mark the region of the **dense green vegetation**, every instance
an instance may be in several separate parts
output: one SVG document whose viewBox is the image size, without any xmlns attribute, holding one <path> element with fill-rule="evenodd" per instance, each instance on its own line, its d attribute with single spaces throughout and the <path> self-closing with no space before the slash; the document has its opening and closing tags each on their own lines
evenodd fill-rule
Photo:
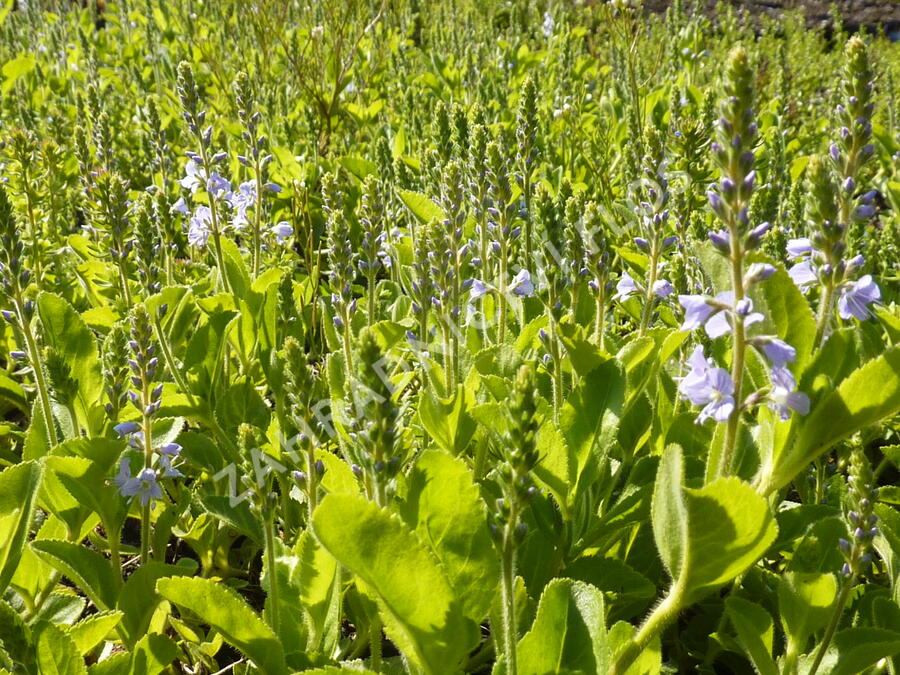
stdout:
<svg viewBox="0 0 900 675">
<path fill-rule="evenodd" d="M 662 16 L 625 2 L 290 0 L 73 3 L 8 0 L 0 13 L 0 337 L 0 592 L 0 672 L 25 674 L 286 673 L 506 674 L 707 672 L 779 674 L 897 673 L 900 668 L 900 346 L 898 297 L 900 148 L 894 81 L 900 77 L 900 50 L 880 36 L 809 30 L 798 13 L 775 20 L 740 15 L 724 4 L 713 17 L 678 1 Z"/>
</svg>

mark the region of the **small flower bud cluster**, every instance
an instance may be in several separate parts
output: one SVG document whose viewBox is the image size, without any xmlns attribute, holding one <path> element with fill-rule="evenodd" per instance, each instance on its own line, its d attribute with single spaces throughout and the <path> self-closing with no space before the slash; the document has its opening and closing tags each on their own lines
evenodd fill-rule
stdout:
<svg viewBox="0 0 900 675">
<path fill-rule="evenodd" d="M 352 395 L 356 426 L 351 435 L 350 453 L 354 463 L 351 469 L 362 481 L 369 498 L 381 506 L 385 505 L 394 487 L 393 482 L 402 465 L 402 449 L 400 441 L 399 408 L 392 398 L 393 388 L 388 379 L 389 363 L 385 357 L 374 333 L 369 329 L 364 329 L 360 335 L 356 363 L 357 368 Z"/>
<path fill-rule="evenodd" d="M 326 231 L 328 251 L 329 269 L 328 274 L 332 292 L 331 299 L 335 311 L 333 320 L 336 327 L 341 328 L 349 324 L 350 318 L 356 307 L 356 302 L 352 292 L 352 285 L 356 277 L 355 253 L 343 208 L 343 194 L 334 175 L 329 173 L 322 177 L 323 203 L 323 210 L 326 216 Z"/>
<path fill-rule="evenodd" d="M 303 468 L 292 473 L 302 491 L 306 494 L 311 511 L 315 509 L 318 499 L 318 488 L 319 482 L 325 471 L 324 464 L 315 458 L 315 452 L 325 437 L 325 432 L 315 412 L 316 402 L 322 398 L 321 382 L 310 364 L 299 341 L 289 336 L 285 341 L 282 356 L 286 417 L 293 428 L 284 430 L 295 439 L 303 455 Z"/>
<path fill-rule="evenodd" d="M 539 92 L 534 75 L 529 75 L 522 86 L 517 113 L 515 130 L 517 146 L 517 152 L 515 160 L 516 170 L 516 180 L 522 191 L 522 196 L 525 206 L 524 220 L 525 224 L 523 235 L 524 242 L 523 251 L 523 266 L 533 271 L 535 263 L 533 259 L 533 226 L 531 210 L 532 190 L 532 178 L 538 159 L 538 130 L 540 122 L 538 112 L 538 102 Z"/>
<path fill-rule="evenodd" d="M 129 370 L 128 365 L 128 334 L 121 324 L 116 324 L 110 330 L 103 342 L 101 353 L 101 364 L 104 381 L 104 389 L 107 399 L 105 407 L 107 415 L 111 421 L 116 422 L 120 413 L 126 406 L 128 399 Z"/>
<path fill-rule="evenodd" d="M 131 318 L 130 339 L 127 344 L 131 356 L 128 360 L 132 388 L 127 395 L 133 407 L 139 412 L 142 422 L 132 421 L 118 423 L 114 429 L 119 436 L 128 439 L 129 446 L 139 450 L 143 456 L 143 468 L 131 477 L 130 463 L 131 457 L 127 456 L 121 460 L 118 475 L 114 482 L 123 496 L 140 499 L 142 506 L 155 506 L 155 501 L 162 498 L 162 490 L 158 482 L 159 478 L 178 477 L 184 476 L 173 464 L 180 454 L 182 447 L 172 441 L 155 448 L 151 440 L 152 419 L 160 410 L 163 384 L 154 384 L 157 374 L 158 360 L 152 338 L 151 318 L 143 304 L 135 305 Z M 167 308 L 164 304 L 158 311 L 161 316 L 165 314 Z"/>
<path fill-rule="evenodd" d="M 871 144 L 872 132 L 871 121 L 874 109 L 874 75 L 871 68 L 865 43 L 858 35 L 849 39 L 844 50 L 845 68 L 843 83 L 844 102 L 836 107 L 836 121 L 839 126 L 839 139 L 832 143 L 829 149 L 829 155 L 840 178 L 842 191 L 841 202 L 850 217 L 857 220 L 866 220 L 875 214 L 871 204 L 864 201 L 853 207 L 861 170 L 874 155 L 875 147 Z"/>
<path fill-rule="evenodd" d="M 167 191 L 172 167 L 170 148 L 164 127 L 159 112 L 159 107 L 156 97 L 150 96 L 147 101 L 145 112 L 148 134 L 149 144 L 152 151 L 151 165 L 155 171 L 159 171 L 162 175 L 164 191 Z"/>
<path fill-rule="evenodd" d="M 562 297 L 567 287 L 571 282 L 572 272 L 571 265 L 566 255 L 567 237 L 565 215 L 565 205 L 559 203 L 544 185 L 537 185 L 533 199 L 534 219 L 542 245 L 540 249 L 541 259 L 540 268 L 543 272 L 547 284 L 549 312 L 559 315 L 562 310 Z"/>
<path fill-rule="evenodd" d="M 31 282 L 32 274 L 26 266 L 25 253 L 25 245 L 23 238 L 19 236 L 15 217 L 5 188 L 0 185 L 0 271 L 4 292 L 7 297 L 19 298 Z M 24 318 L 30 320 L 30 316 Z"/>
<path fill-rule="evenodd" d="M 489 235 L 489 257 L 503 259 L 504 264 L 511 259 L 512 247 L 521 234 L 521 227 L 513 225 L 520 214 L 520 207 L 512 201 L 512 190 L 507 169 L 508 163 L 499 143 L 492 141 L 487 145 L 487 177 L 490 187 L 491 204 L 487 208 L 487 228 Z"/>
<path fill-rule="evenodd" d="M 141 415 L 151 417 L 157 413 L 161 404 L 162 384 L 153 386 L 159 361 L 156 355 L 156 347 L 152 341 L 152 329 L 150 317 L 145 307 L 140 304 L 134 307 L 131 318 L 130 339 L 127 344 L 132 355 L 128 362 L 131 373 L 130 379 L 133 388 L 128 394 L 128 399 Z"/>
<path fill-rule="evenodd" d="M 849 40 L 845 49 L 844 103 L 837 106 L 836 115 L 841 137 L 829 147 L 829 158 L 813 157 L 807 168 L 807 217 L 811 230 L 811 237 L 788 240 L 786 248 L 789 257 L 801 260 L 789 270 L 792 279 L 804 292 L 817 284 L 823 287 L 818 339 L 823 338 L 825 327 L 832 311 L 831 300 L 833 294 L 838 293 L 838 312 L 841 318 L 864 320 L 871 316 L 869 305 L 881 299 L 880 289 L 870 275 L 858 276 L 866 261 L 862 255 L 851 256 L 848 252 L 848 229 L 852 224 L 868 221 L 875 214 L 874 199 L 877 194 L 874 190 L 860 193 L 861 170 L 874 154 L 874 147 L 871 143 L 874 83 L 865 44 L 859 37 L 855 36 Z"/>
<path fill-rule="evenodd" d="M 522 365 L 517 373 L 509 409 L 512 422 L 502 445 L 500 462 L 496 470 L 503 497 L 497 500 L 491 519 L 491 529 L 496 543 L 501 550 L 512 543 L 521 542 L 526 532 L 526 526 L 521 520 L 521 513 L 538 492 L 530 474 L 538 460 L 536 437 L 538 425 L 535 395 L 534 368 L 529 365 Z"/>
<path fill-rule="evenodd" d="M 430 269 L 429 275 L 432 281 L 431 295 L 429 301 L 433 308 L 443 327 L 447 329 L 459 319 L 460 305 L 453 299 L 457 288 L 461 287 L 456 267 L 454 263 L 456 258 L 452 240 L 449 233 L 442 223 L 433 221 L 425 227 L 425 232 L 428 249 L 427 253 Z"/>
<path fill-rule="evenodd" d="M 593 201 L 585 203 L 582 235 L 584 244 L 585 256 L 585 269 L 589 280 L 588 285 L 595 294 L 599 294 L 610 289 L 609 277 L 610 253 L 610 243 L 606 235 L 606 230 L 599 205 Z"/>
<path fill-rule="evenodd" d="M 432 138 L 434 145 L 437 150 L 437 155 L 440 161 L 437 165 L 442 165 L 448 162 L 451 158 L 453 154 L 453 130 L 451 116 L 451 111 L 448 105 L 440 99 L 435 106 L 432 128 Z"/>
<path fill-rule="evenodd" d="M 471 144 L 469 149 L 468 180 L 468 191 L 471 200 L 472 212 L 476 222 L 475 231 L 478 241 L 478 252 L 471 262 L 473 266 L 479 268 L 482 278 L 491 278 L 493 260 L 487 210 L 489 203 L 490 184 L 488 179 L 487 148 L 490 141 L 490 135 L 486 126 L 476 123 L 471 130 Z"/>
<path fill-rule="evenodd" d="M 420 334 L 417 338 L 425 342 L 428 337 L 427 333 L 428 317 L 432 304 L 431 300 L 433 292 L 434 282 L 431 271 L 432 266 L 429 254 L 429 244 L 426 227 L 426 232 L 420 232 L 414 243 L 414 255 L 413 270 L 410 293 L 413 313 L 418 320 Z"/>
<path fill-rule="evenodd" d="M 382 202 L 378 183 L 375 177 L 370 175 L 365 180 L 359 206 L 359 220 L 362 232 L 361 255 L 357 263 L 361 272 L 373 282 L 378 272 L 382 267 L 389 268 L 391 263 L 387 248 L 387 235 L 385 231 L 384 206 Z"/>
<path fill-rule="evenodd" d="M 240 483 L 244 490 L 243 494 L 248 495 L 250 508 L 264 520 L 275 517 L 275 509 L 277 497 L 275 481 L 275 473 L 260 455 L 266 440 L 260 429 L 248 423 L 241 423 L 237 431 L 237 443 L 241 459 Z"/>
<path fill-rule="evenodd" d="M 143 193 L 138 201 L 134 211 L 135 218 L 134 233 L 132 244 L 139 280 L 148 296 L 160 292 L 162 285 L 159 279 L 159 270 L 158 263 L 161 246 L 161 235 L 157 216 L 151 196 L 147 193 Z"/>
<path fill-rule="evenodd" d="M 846 514 L 849 529 L 851 533 L 851 540 L 840 539 L 839 544 L 846 561 L 841 572 L 847 577 L 855 576 L 865 571 L 872 559 L 871 553 L 872 541 L 878 532 L 877 524 L 878 518 L 874 513 L 874 504 L 877 499 L 878 490 L 875 486 L 874 475 L 861 445 L 855 444 L 851 452 L 848 476 L 848 492 L 852 509 Z"/>
<path fill-rule="evenodd" d="M 711 237 L 718 250 L 723 253 L 732 254 L 730 238 L 737 238 L 737 251 L 746 251 L 758 247 L 763 234 L 771 227 L 766 222 L 751 229 L 749 214 L 750 199 L 755 187 L 756 180 L 754 147 L 756 142 L 757 130 L 753 108 L 754 97 L 753 84 L 754 75 L 744 48 L 737 47 L 729 56 L 724 87 L 726 96 L 719 106 L 720 117 L 715 128 L 715 140 L 711 146 L 713 157 L 721 172 L 722 177 L 717 190 L 707 193 L 713 211 L 726 227 L 726 233 L 714 233 Z"/>
</svg>

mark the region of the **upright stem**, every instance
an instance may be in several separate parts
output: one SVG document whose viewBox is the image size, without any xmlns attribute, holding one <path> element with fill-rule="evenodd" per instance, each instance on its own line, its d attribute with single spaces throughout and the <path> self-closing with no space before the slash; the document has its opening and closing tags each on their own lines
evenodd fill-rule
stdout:
<svg viewBox="0 0 900 675">
<path fill-rule="evenodd" d="M 562 384 L 562 371 L 559 345 L 557 338 L 557 328 L 555 320 L 551 313 L 549 322 L 550 332 L 550 341 L 552 353 L 553 367 L 552 391 L 553 397 L 553 405 L 554 421 L 558 424 L 563 395 Z"/>
<path fill-rule="evenodd" d="M 653 290 L 657 280 L 658 272 L 657 268 L 659 255 L 657 241 L 655 236 L 651 253 L 648 277 L 645 292 L 645 300 L 639 332 L 640 337 L 644 335 L 649 326 L 652 309 L 654 295 Z"/>
<path fill-rule="evenodd" d="M 628 644 L 619 654 L 608 675 L 623 675 L 629 668 L 651 640 L 658 635 L 676 618 L 682 603 L 682 591 L 680 584 L 676 583 L 664 600 L 658 605 Z"/>
<path fill-rule="evenodd" d="M 596 300 L 595 334 L 598 340 L 599 344 L 601 350 L 605 351 L 605 299 L 601 294 Z"/>
<path fill-rule="evenodd" d="M 271 514 L 264 514 L 265 557 L 266 573 L 269 587 L 267 607 L 270 626 L 275 633 L 279 634 L 280 623 L 279 588 L 275 558 L 274 509 Z"/>
<path fill-rule="evenodd" d="M 823 288 L 823 293 L 821 298 L 817 320 L 816 331 L 814 346 L 817 349 L 821 347 L 824 341 L 825 333 L 830 318 L 834 294 L 834 289 L 833 285 L 829 284 Z"/>
<path fill-rule="evenodd" d="M 504 535 L 501 562 L 501 587 L 503 612 L 502 617 L 502 634 L 503 650 L 506 661 L 506 675 L 517 675 L 517 644 L 515 602 L 515 554 L 514 531 L 517 519 L 517 512 L 513 506 Z"/>
<path fill-rule="evenodd" d="M 375 277 L 375 273 L 370 273 L 367 278 L 368 279 L 367 298 L 367 323 L 370 328 L 375 322 L 376 298 Z"/>
<path fill-rule="evenodd" d="M 507 248 L 504 241 L 500 259 L 500 273 L 498 286 L 499 290 L 498 343 L 502 345 L 505 341 L 506 333 L 507 299 L 506 295 L 507 287 Z"/>
<path fill-rule="evenodd" d="M 830 620 L 813 662 L 807 675 L 815 675 L 821 663 L 833 637 L 856 580 L 856 575 L 852 574 L 845 582 L 838 597 Z"/>
<path fill-rule="evenodd" d="M 45 378 L 38 348 L 30 327 L 25 317 L 24 306 L 17 297 L 14 301 L 16 305 L 16 312 L 20 319 L 20 326 L 25 339 L 30 361 L 34 375 L 38 397 L 43 415 L 47 433 L 51 446 L 58 445 L 58 439 L 50 402 L 49 392 Z"/>
<path fill-rule="evenodd" d="M 732 371 L 734 409 L 727 423 L 725 442 L 716 472 L 716 477 L 723 477 L 731 474 L 740 421 L 746 342 L 743 317 L 737 312 L 738 303 L 744 298 L 743 259 L 737 228 L 732 228 L 731 241 L 732 284 L 734 289 L 733 318 L 733 348 Z"/>
<path fill-rule="evenodd" d="M 262 180 L 262 170 L 258 156 L 255 163 L 256 189 L 256 198 L 253 233 L 252 270 L 253 278 L 258 277 L 260 268 L 261 234 L 262 200 L 263 189 Z"/>
<path fill-rule="evenodd" d="M 142 565 L 147 563 L 151 557 L 150 535 L 151 505 L 153 500 L 147 499 L 141 510 L 141 548 L 140 559 Z M 150 416 L 144 413 L 142 426 L 144 445 L 144 469 L 151 469 L 153 448 L 152 443 L 152 421 Z M 150 384 L 145 371 L 142 375 L 142 400 L 145 411 L 151 401 Z"/>
</svg>

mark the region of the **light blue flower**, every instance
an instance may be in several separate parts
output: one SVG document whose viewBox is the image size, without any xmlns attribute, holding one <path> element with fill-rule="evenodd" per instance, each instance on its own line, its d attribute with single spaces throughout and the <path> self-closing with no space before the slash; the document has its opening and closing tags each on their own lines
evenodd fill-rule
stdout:
<svg viewBox="0 0 900 675">
<path fill-rule="evenodd" d="M 172 213 L 177 213 L 186 216 L 190 215 L 190 210 L 184 198 L 180 197 L 171 208 L 170 211 Z"/>
<path fill-rule="evenodd" d="M 792 363 L 796 361 L 796 349 L 781 339 L 773 337 L 765 338 L 762 348 L 765 355 L 772 363 L 775 368 L 784 368 L 787 363 Z"/>
<path fill-rule="evenodd" d="M 679 392 L 693 404 L 704 406 L 695 422 L 701 424 L 707 419 L 712 418 L 718 422 L 726 422 L 734 410 L 735 404 L 733 396 L 734 386 L 730 374 L 724 369 L 713 366 L 711 360 L 707 360 L 704 355 L 703 347 L 698 344 L 688 361 L 691 369 L 679 384 Z"/>
<path fill-rule="evenodd" d="M 527 269 L 521 269 L 512 280 L 511 289 L 511 293 L 520 297 L 528 297 L 534 294 L 534 286 L 531 280 L 530 274 Z"/>
<path fill-rule="evenodd" d="M 281 221 L 271 228 L 277 239 L 277 243 L 281 244 L 287 241 L 293 235 L 293 229 L 287 221 Z"/>
<path fill-rule="evenodd" d="M 190 220 L 188 232 L 188 241 L 190 245 L 200 247 L 205 247 L 209 238 L 212 219 L 211 211 L 209 207 L 205 205 L 201 205 L 196 210 Z"/>
<path fill-rule="evenodd" d="M 183 188 L 190 190 L 193 195 L 199 188 L 203 186 L 203 177 L 201 173 L 199 165 L 192 159 L 187 162 L 185 169 L 185 177 L 181 179 L 180 183 Z"/>
<path fill-rule="evenodd" d="M 861 321 L 868 319 L 872 314 L 867 306 L 881 299 L 880 290 L 871 275 L 865 275 L 857 281 L 849 283 L 843 286 L 838 303 L 839 316 L 846 320 L 854 317 Z"/>
<path fill-rule="evenodd" d="M 150 468 L 144 468 L 136 476 L 125 481 L 119 490 L 122 495 L 126 497 L 139 497 L 142 506 L 146 506 L 152 500 L 162 499 L 162 491 L 157 481 L 157 476 L 155 471 Z"/>
<path fill-rule="evenodd" d="M 803 393 L 794 391 L 796 385 L 794 375 L 785 368 L 772 368 L 771 374 L 772 388 L 769 395 L 769 407 L 778 413 L 783 421 L 789 419 L 792 410 L 804 416 L 809 413 L 810 405 L 809 398 Z"/>
</svg>

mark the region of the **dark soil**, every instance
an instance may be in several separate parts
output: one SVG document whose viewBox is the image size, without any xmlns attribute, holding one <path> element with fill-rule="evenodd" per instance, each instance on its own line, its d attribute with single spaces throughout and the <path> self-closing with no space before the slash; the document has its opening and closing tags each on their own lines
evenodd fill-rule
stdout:
<svg viewBox="0 0 900 675">
<path fill-rule="evenodd" d="M 804 9 L 809 27 L 828 27 L 832 25 L 831 6 L 835 5 L 842 15 L 845 29 L 854 33 L 864 27 L 871 32 L 876 32 L 882 25 L 886 34 L 897 33 L 900 29 L 900 0 L 839 0 L 835 2 L 819 0 L 732 0 L 728 4 L 744 9 L 754 14 L 763 14 L 776 17 L 785 10 Z M 645 6 L 655 11 L 662 11 L 670 4 L 668 0 L 645 0 Z M 705 3 L 710 11 L 714 12 L 716 0 L 700 0 L 700 4 Z"/>
</svg>

